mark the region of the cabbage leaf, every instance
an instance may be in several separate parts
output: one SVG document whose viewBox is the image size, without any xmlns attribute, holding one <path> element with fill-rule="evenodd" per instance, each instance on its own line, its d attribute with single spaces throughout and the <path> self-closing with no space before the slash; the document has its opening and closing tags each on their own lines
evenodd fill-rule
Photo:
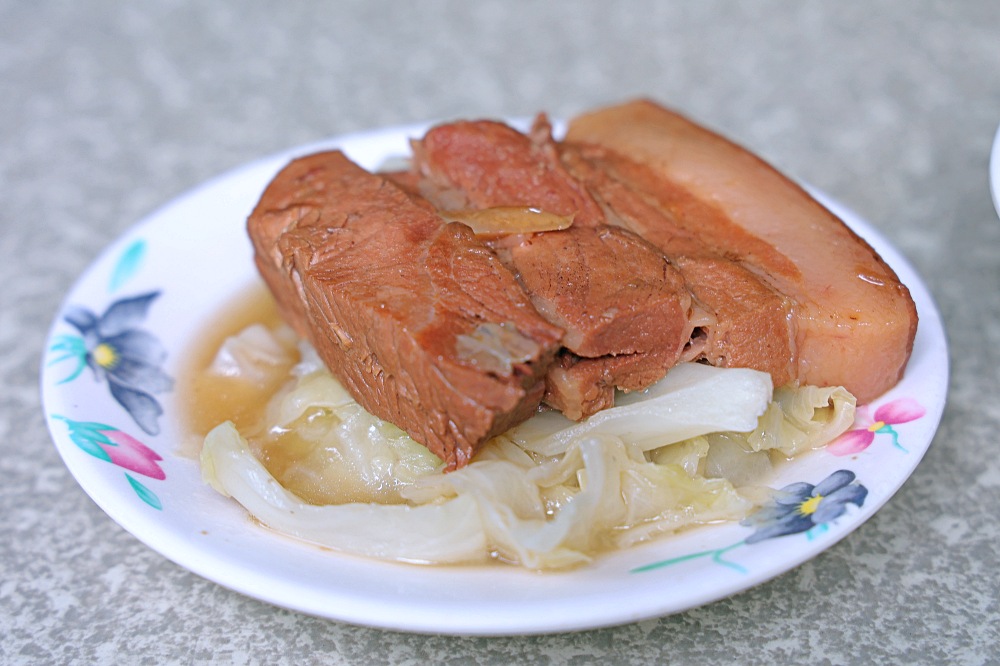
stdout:
<svg viewBox="0 0 1000 666">
<path fill-rule="evenodd" d="M 202 475 L 216 490 L 235 499 L 260 522 L 280 532 L 335 549 L 378 558 L 414 562 L 473 563 L 496 559 L 535 569 L 559 569 L 585 563 L 600 552 L 629 545 L 690 526 L 745 517 L 754 509 L 754 484 L 770 471 L 770 452 L 790 455 L 825 443 L 852 425 L 854 398 L 841 388 L 783 387 L 773 391 L 769 374 L 683 363 L 648 390 L 620 396 L 617 405 L 578 423 L 553 412 L 543 413 L 489 442 L 467 467 L 445 474 L 440 460 L 398 428 L 367 413 L 329 373 L 309 346 L 301 345 L 301 360 L 292 370 L 286 386 L 273 396 L 259 425 L 242 434 L 229 422 L 210 431 L 202 449 Z M 260 342 L 259 330 L 240 339 L 240 346 Z M 243 357 L 262 356 L 244 348 Z"/>
</svg>

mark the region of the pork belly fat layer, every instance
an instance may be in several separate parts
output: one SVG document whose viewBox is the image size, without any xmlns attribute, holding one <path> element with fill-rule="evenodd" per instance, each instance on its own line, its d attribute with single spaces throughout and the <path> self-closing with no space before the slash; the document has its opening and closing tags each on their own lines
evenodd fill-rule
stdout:
<svg viewBox="0 0 1000 666">
<path fill-rule="evenodd" d="M 499 261 L 464 225 L 444 223 L 433 211 L 385 179 L 360 169 L 339 152 L 326 152 L 295 160 L 275 177 L 247 222 L 258 265 L 290 325 L 311 341 L 326 364 L 366 409 L 406 430 L 454 469 L 467 463 L 482 442 L 531 416 L 544 394 L 544 376 L 559 345 L 562 332 L 539 316 L 519 285 Z"/>
</svg>

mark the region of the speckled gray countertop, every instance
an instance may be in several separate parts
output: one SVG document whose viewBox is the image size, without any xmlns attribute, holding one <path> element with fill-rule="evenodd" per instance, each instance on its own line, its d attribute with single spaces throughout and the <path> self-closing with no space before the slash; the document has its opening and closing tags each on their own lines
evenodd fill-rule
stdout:
<svg viewBox="0 0 1000 666">
<path fill-rule="evenodd" d="M 56 1 L 43 3 L 0 1 L 0 415 L 0 663 L 541 663 L 997 663 L 1000 658 L 1000 462 L 997 454 L 1000 429 L 1000 228 L 986 184 L 989 148 L 1000 117 L 1000 4 L 994 2 L 760 3 L 362 1 L 334 3 Z M 911 479 L 873 519 L 811 562 L 735 597 L 674 616 L 603 630 L 537 637 L 459 638 L 385 632 L 303 616 L 249 599 L 201 579 L 147 548 L 116 525 L 81 491 L 60 460 L 44 427 L 37 381 L 46 331 L 66 290 L 106 244 L 156 207 L 216 174 L 279 149 L 354 130 L 454 116 L 525 116 L 543 108 L 558 117 L 637 95 L 653 96 L 732 136 L 796 177 L 813 183 L 870 220 L 913 262 L 937 300 L 950 337 L 952 372 L 949 402 L 933 446 Z"/>
</svg>

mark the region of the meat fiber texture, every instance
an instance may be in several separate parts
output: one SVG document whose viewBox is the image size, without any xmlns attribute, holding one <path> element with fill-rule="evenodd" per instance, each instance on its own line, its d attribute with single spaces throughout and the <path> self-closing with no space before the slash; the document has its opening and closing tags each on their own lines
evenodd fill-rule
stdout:
<svg viewBox="0 0 1000 666">
<path fill-rule="evenodd" d="M 479 444 L 533 415 L 544 393 L 544 377 L 563 332 L 543 319 L 510 273 L 464 224 L 445 223 L 433 212 L 382 177 L 368 173 L 337 152 L 326 152 L 298 159 L 281 171 L 268 187 L 247 222 L 259 270 L 275 296 L 284 317 L 302 337 L 309 339 L 329 368 L 368 411 L 401 427 L 445 461 L 450 470 L 467 464 Z"/>
<path fill-rule="evenodd" d="M 691 297 L 682 277 L 661 251 L 631 231 L 606 224 L 606 214 L 582 181 L 570 174 L 561 162 L 547 122 L 540 117 L 529 137 L 499 122 L 465 121 L 434 127 L 414 147 L 414 169 L 418 191 L 436 206 L 481 210 L 517 206 L 533 207 L 573 218 L 573 225 L 566 230 L 527 234 L 515 234 L 493 240 L 490 245 L 523 286 L 541 315 L 564 330 L 563 351 L 547 376 L 545 402 L 576 420 L 613 405 L 615 390 L 642 390 L 663 376 L 678 361 L 691 333 Z"/>
</svg>

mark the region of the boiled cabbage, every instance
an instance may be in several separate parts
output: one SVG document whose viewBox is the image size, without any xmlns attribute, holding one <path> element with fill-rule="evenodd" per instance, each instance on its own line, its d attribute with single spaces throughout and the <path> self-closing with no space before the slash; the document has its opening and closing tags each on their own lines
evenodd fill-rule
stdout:
<svg viewBox="0 0 1000 666">
<path fill-rule="evenodd" d="M 491 440 L 468 466 L 446 474 L 439 459 L 401 430 L 363 410 L 331 375 L 306 344 L 299 364 L 293 368 L 286 386 L 273 396 L 259 426 L 241 434 L 230 422 L 216 427 L 205 439 L 202 455 L 203 476 L 214 488 L 238 501 L 259 521 L 276 530 L 323 546 L 385 559 L 421 562 L 481 562 L 492 558 L 536 569 L 564 568 L 589 561 L 596 553 L 625 546 L 693 525 L 744 518 L 755 508 L 755 488 L 769 468 L 769 449 L 788 455 L 835 437 L 853 422 L 853 398 L 842 389 L 784 388 L 772 391 L 769 375 L 751 370 L 722 370 L 698 364 L 680 365 L 647 391 L 621 396 L 618 405 L 577 423 L 549 411 Z"/>
</svg>

